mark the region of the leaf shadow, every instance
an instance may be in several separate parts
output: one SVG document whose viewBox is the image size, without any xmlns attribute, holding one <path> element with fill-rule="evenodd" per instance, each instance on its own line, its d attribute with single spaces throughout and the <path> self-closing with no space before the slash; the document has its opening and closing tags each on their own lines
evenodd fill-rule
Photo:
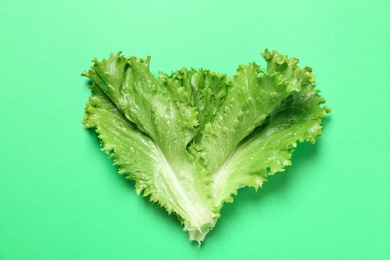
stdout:
<svg viewBox="0 0 390 260">
<path fill-rule="evenodd" d="M 83 77 L 85 79 L 83 80 L 84 82 L 85 87 L 89 88 L 93 83 L 93 81 L 91 79 Z"/>
</svg>

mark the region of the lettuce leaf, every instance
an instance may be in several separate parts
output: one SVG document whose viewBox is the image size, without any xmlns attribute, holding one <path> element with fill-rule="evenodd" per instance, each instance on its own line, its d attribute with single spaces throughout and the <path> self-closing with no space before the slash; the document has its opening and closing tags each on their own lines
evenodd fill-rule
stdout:
<svg viewBox="0 0 390 260">
<path fill-rule="evenodd" d="M 238 189 L 247 186 L 259 188 L 269 175 L 283 171 L 285 166 L 291 165 L 290 158 L 298 142 L 308 141 L 313 143 L 321 134 L 321 120 L 331 110 L 327 107 L 319 107 L 325 100 L 317 95 L 319 90 L 314 89 L 315 79 L 309 67 L 299 68 L 297 59 L 289 58 L 274 51 L 265 50 L 262 55 L 268 64 L 265 70 L 255 63 L 239 66 L 236 75 L 230 76 L 202 69 L 198 70 L 183 68 L 168 75 L 161 72 L 157 78 L 149 70 L 150 57 L 143 59 L 134 57 L 126 58 L 120 53 L 116 55 L 111 54 L 108 60 L 93 60 L 94 64 L 89 71 L 82 74 L 92 79 L 92 94 L 86 106 L 83 122 L 85 127 L 95 129 L 105 152 L 114 159 L 114 165 L 118 166 L 119 173 L 135 181 L 136 193 L 146 196 L 166 209 L 168 213 L 175 213 L 189 235 L 190 240 L 201 242 L 215 225 L 224 202 L 231 202 Z"/>
</svg>

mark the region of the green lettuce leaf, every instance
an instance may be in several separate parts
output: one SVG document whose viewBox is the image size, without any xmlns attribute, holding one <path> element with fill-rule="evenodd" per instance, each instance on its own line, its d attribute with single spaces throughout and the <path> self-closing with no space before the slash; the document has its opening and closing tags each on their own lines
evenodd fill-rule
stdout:
<svg viewBox="0 0 390 260">
<path fill-rule="evenodd" d="M 325 101 L 317 95 L 319 91 L 314 89 L 315 81 L 310 68 L 299 68 L 297 59 L 291 58 L 266 50 L 262 55 L 268 64 L 265 70 L 255 63 L 239 66 L 236 75 L 230 77 L 204 69 L 196 70 L 183 68 L 168 75 L 161 72 L 157 78 L 149 70 L 150 57 L 143 59 L 134 57 L 126 58 L 120 53 L 100 62 L 96 60 L 90 70 L 82 74 L 92 80 L 92 95 L 87 103 L 83 122 L 86 128 L 95 129 L 106 153 L 114 159 L 114 165 L 118 165 L 119 173 L 135 181 L 136 192 L 150 197 L 151 201 L 158 203 L 170 213 L 175 213 L 189 234 L 190 240 L 203 241 L 206 235 L 215 225 L 224 202 L 231 202 L 238 189 L 245 186 L 260 187 L 267 177 L 275 172 L 284 171 L 284 167 L 291 164 L 290 158 L 298 142 L 308 141 L 313 143 L 321 134 L 321 120 L 331 109 L 318 106 Z"/>
</svg>

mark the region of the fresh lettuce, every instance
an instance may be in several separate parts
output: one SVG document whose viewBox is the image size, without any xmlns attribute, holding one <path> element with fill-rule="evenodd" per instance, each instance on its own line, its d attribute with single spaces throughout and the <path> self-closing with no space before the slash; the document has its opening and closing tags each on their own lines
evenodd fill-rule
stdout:
<svg viewBox="0 0 390 260">
<path fill-rule="evenodd" d="M 183 68 L 170 74 L 160 73 L 157 79 L 149 69 L 150 57 L 143 59 L 134 57 L 126 58 L 119 53 L 100 62 L 95 59 L 91 70 L 82 74 L 92 79 L 92 95 L 86 105 L 83 122 L 86 128 L 92 128 L 96 130 L 104 151 L 112 157 L 121 174 L 134 181 L 137 194 L 143 194 L 166 209 L 169 214 L 173 212 L 177 215 L 189 235 L 190 240 L 203 241 L 206 235 L 215 225 L 224 202 L 233 202 L 232 196 L 241 187 L 250 186 L 256 188 L 261 187 L 268 175 L 283 171 L 285 166 L 291 165 L 291 155 L 298 142 L 314 142 L 321 134 L 321 120 L 331 110 L 327 107 L 319 107 L 325 100 L 317 95 L 319 90 L 314 89 L 315 79 L 309 67 L 299 68 L 297 59 L 289 58 L 274 51 L 265 50 L 262 55 L 267 63 L 267 68 L 263 69 L 255 63 L 239 66 L 236 75 L 230 76 L 202 69 L 198 70 Z"/>
</svg>

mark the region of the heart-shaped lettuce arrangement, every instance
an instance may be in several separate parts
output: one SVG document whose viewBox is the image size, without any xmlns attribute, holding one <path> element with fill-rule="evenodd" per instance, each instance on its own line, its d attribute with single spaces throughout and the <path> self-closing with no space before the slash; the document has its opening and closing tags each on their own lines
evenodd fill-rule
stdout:
<svg viewBox="0 0 390 260">
<path fill-rule="evenodd" d="M 143 59 L 134 57 L 126 58 L 119 53 L 100 62 L 95 59 L 92 68 L 83 74 L 92 80 L 92 95 L 86 105 L 83 122 L 86 128 L 95 128 L 104 150 L 114 159 L 114 163 L 127 178 L 135 181 L 136 192 L 150 197 L 150 201 L 158 203 L 170 213 L 175 213 L 189 234 L 189 238 L 200 243 L 215 225 L 224 202 L 231 202 L 238 189 L 245 186 L 259 188 L 269 175 L 283 171 L 286 166 L 291 165 L 290 158 L 298 142 L 314 142 L 321 134 L 322 118 L 330 112 L 330 108 L 318 106 L 325 100 L 317 96 L 318 90 L 314 89 L 315 79 L 309 67 L 299 68 L 297 59 L 289 58 L 274 51 L 265 50 L 262 55 L 267 63 L 267 68 L 263 69 L 255 63 L 239 66 L 235 76 L 229 76 L 208 70 L 182 69 L 169 74 L 161 73 L 156 78 L 149 69 L 150 57 Z"/>
</svg>

